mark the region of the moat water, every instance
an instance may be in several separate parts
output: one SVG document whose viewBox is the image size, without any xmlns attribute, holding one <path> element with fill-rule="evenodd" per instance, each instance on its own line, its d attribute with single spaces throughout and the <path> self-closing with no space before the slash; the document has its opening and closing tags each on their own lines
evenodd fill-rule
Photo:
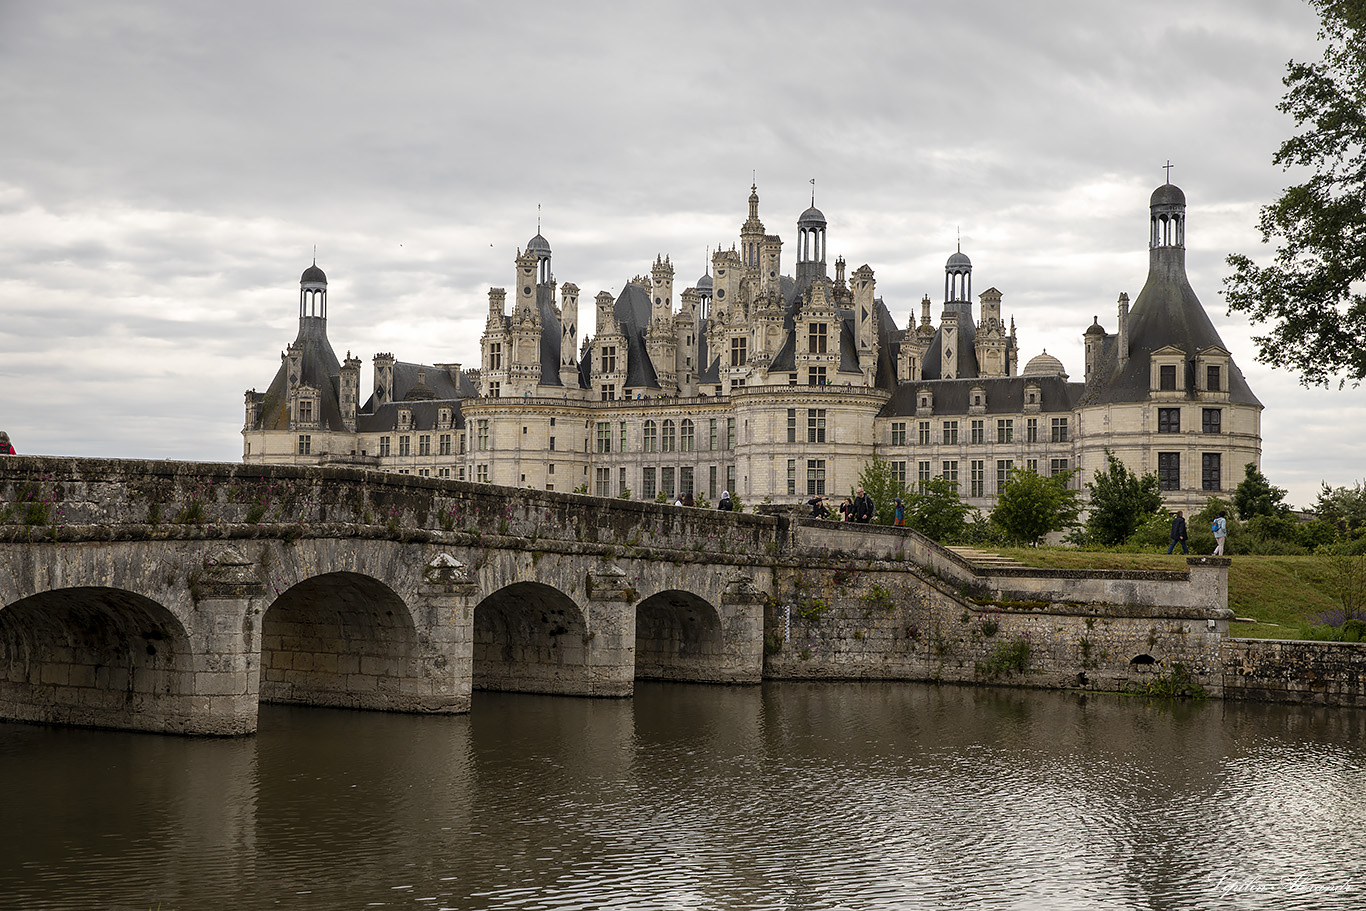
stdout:
<svg viewBox="0 0 1366 911">
<path fill-rule="evenodd" d="M 255 738 L 214 740 L 0 724 L 0 908 L 207 911 L 255 909 L 827 909 L 1358 909 L 1366 900 L 1366 711 L 1210 702 L 1177 704 L 1122 697 L 892 683 L 773 683 L 749 689 L 642 683 L 631 701 L 478 693 L 468 717 L 424 717 L 266 706 Z"/>
</svg>

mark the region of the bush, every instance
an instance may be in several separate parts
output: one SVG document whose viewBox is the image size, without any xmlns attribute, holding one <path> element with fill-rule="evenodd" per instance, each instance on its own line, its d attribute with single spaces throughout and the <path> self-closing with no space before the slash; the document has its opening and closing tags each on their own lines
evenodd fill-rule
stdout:
<svg viewBox="0 0 1366 911">
<path fill-rule="evenodd" d="M 1084 540 L 1106 546 L 1122 544 L 1154 514 L 1160 510 L 1163 502 L 1158 479 L 1154 471 L 1141 476 L 1132 473 L 1114 454 L 1106 449 L 1107 469 L 1095 471 L 1094 480 L 1086 484 L 1090 499 L 1090 509 L 1083 536 Z"/>
</svg>

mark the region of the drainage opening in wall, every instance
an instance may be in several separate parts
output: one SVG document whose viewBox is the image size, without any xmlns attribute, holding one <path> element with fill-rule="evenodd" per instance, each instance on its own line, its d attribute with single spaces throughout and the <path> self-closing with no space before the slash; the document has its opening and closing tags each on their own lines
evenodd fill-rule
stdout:
<svg viewBox="0 0 1366 911">
<path fill-rule="evenodd" d="M 1156 660 L 1150 654 L 1141 654 L 1134 657 L 1129 661 L 1130 665 L 1148 665 L 1157 664 Z"/>
</svg>

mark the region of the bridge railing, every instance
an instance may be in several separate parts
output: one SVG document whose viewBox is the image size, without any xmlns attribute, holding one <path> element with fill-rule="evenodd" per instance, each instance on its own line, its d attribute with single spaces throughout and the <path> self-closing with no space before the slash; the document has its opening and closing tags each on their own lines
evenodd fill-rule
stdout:
<svg viewBox="0 0 1366 911">
<path fill-rule="evenodd" d="M 775 555 L 788 549 L 788 520 L 558 492 L 498 486 L 345 467 L 280 466 L 195 462 L 20 456 L 0 459 L 0 526 L 3 540 L 25 540 L 64 527 L 164 526 L 295 525 L 304 534 L 310 525 L 383 527 L 397 534 L 412 529 L 678 549 L 742 555 Z"/>
</svg>

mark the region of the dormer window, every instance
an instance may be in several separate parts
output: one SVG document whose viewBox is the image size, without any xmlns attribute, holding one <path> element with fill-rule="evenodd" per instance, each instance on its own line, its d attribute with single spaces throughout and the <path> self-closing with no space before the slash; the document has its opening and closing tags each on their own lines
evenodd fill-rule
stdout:
<svg viewBox="0 0 1366 911">
<path fill-rule="evenodd" d="M 1177 388 L 1176 365 L 1160 365 L 1159 369 L 1160 373 L 1159 388 L 1162 391 L 1175 391 Z"/>
<path fill-rule="evenodd" d="M 399 426 L 405 428 L 411 426 L 412 420 L 412 416 L 411 411 L 404 409 L 399 410 L 398 420 Z"/>
<path fill-rule="evenodd" d="M 1222 385 L 1221 368 L 1216 365 L 1208 365 L 1206 368 L 1206 390 L 1213 392 L 1222 391 L 1223 387 Z"/>
<path fill-rule="evenodd" d="M 933 404 L 933 393 L 927 390 L 922 390 L 918 392 L 917 403 L 917 411 L 923 413 L 928 413 L 932 412 Z"/>
</svg>

